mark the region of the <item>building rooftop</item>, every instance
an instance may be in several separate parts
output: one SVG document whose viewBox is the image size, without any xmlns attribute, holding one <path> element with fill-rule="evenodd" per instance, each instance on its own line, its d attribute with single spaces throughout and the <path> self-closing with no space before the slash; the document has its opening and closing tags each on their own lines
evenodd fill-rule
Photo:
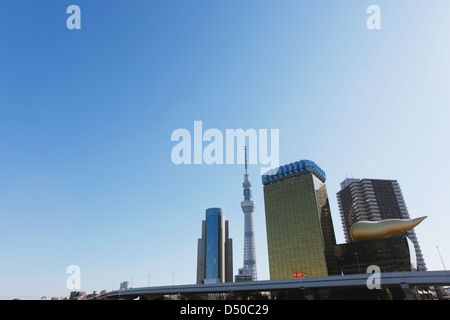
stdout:
<svg viewBox="0 0 450 320">
<path fill-rule="evenodd" d="M 315 163 L 309 160 L 301 160 L 270 170 L 263 175 L 262 176 L 262 181 L 263 185 L 267 185 L 294 177 L 299 176 L 305 175 L 309 173 L 312 173 L 323 182 L 325 182 L 326 178 L 325 172 Z"/>
</svg>

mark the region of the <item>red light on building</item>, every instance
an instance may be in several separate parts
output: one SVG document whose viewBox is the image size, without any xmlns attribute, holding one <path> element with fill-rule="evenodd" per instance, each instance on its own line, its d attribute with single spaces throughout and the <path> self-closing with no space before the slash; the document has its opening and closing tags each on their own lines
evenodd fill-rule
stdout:
<svg viewBox="0 0 450 320">
<path fill-rule="evenodd" d="M 293 273 L 293 278 L 304 278 L 306 275 L 304 273 L 300 272 L 295 272 L 297 273 Z"/>
</svg>

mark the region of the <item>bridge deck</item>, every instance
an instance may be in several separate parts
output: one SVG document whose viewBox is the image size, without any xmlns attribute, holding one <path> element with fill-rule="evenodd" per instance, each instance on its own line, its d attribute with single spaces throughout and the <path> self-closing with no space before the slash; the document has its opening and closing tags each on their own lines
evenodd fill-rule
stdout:
<svg viewBox="0 0 450 320">
<path fill-rule="evenodd" d="M 100 298 L 112 299 L 117 298 L 130 298 L 145 295 L 207 294 L 214 293 L 260 292 L 293 289 L 301 289 L 310 290 L 328 288 L 347 288 L 366 287 L 368 279 L 373 274 L 354 274 L 350 275 L 334 276 L 322 277 L 258 281 L 246 282 L 239 282 L 212 284 L 204 284 L 146 287 L 134 288 L 123 290 L 118 290 L 109 292 L 100 296 Z M 450 271 L 424 271 L 422 272 L 406 272 L 380 273 L 379 276 L 381 287 L 398 286 L 405 288 L 417 286 L 441 286 L 450 285 Z"/>
</svg>

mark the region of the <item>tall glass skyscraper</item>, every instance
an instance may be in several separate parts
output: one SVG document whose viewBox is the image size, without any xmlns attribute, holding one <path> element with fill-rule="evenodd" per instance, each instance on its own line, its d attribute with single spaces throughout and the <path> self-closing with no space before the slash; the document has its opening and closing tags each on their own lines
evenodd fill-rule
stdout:
<svg viewBox="0 0 450 320">
<path fill-rule="evenodd" d="M 233 282 L 233 277 L 232 244 L 232 239 L 229 238 L 228 227 L 228 221 L 225 220 L 225 211 L 221 208 L 210 208 L 206 210 L 206 219 L 202 223 L 202 238 L 198 240 L 197 275 L 197 284 L 210 283 Z"/>
<path fill-rule="evenodd" d="M 338 274 L 338 267 L 336 258 L 334 254 L 334 247 L 336 243 L 325 181 L 325 172 L 313 162 L 308 160 L 302 160 L 271 170 L 261 177 L 264 187 L 264 194 L 266 221 L 270 274 L 270 279 L 281 279 L 301 277 L 313 277 L 333 275 Z"/>
<path fill-rule="evenodd" d="M 398 181 L 394 180 L 374 179 L 351 179 L 347 178 L 341 184 L 341 190 L 337 193 L 337 197 L 341 218 L 344 233 L 347 242 L 352 242 L 350 231 L 351 226 L 357 222 L 362 221 L 378 221 L 388 219 L 410 219 L 410 217 Z M 427 269 L 414 229 L 406 232 L 405 235 L 413 242 L 417 259 L 417 267 L 419 271 L 426 271 Z"/>
</svg>

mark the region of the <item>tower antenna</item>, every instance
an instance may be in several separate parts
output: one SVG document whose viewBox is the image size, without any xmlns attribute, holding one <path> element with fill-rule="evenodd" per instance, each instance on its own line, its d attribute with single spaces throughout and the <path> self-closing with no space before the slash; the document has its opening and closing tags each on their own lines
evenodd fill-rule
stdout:
<svg viewBox="0 0 450 320">
<path fill-rule="evenodd" d="M 245 174 L 248 174 L 248 169 L 247 154 L 247 146 L 245 146 Z"/>
</svg>

